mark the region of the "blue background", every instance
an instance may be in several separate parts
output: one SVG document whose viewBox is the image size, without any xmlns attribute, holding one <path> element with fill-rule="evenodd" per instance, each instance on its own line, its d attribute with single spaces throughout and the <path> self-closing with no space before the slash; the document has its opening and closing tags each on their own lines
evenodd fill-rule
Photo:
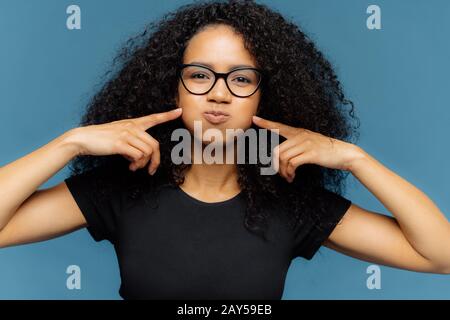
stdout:
<svg viewBox="0 0 450 320">
<path fill-rule="evenodd" d="M 445 0 L 424 1 L 366 1 L 362 0 L 328 1 L 257 1 L 269 5 L 296 22 L 310 35 L 334 66 L 349 98 L 354 101 L 361 121 L 361 137 L 358 144 L 379 161 L 426 193 L 444 213 L 450 212 L 449 188 L 450 174 L 448 163 L 450 152 L 448 147 L 450 111 L 448 99 L 450 66 L 450 24 L 450 2 Z M 130 36 L 136 34 L 148 22 L 188 1 L 124 1 L 0 0 L 0 166 L 4 165 L 33 151 L 77 124 L 84 106 L 98 87 L 101 75 L 109 68 L 116 52 Z M 112 245 L 105 241 L 97 243 L 83 229 L 62 237 L 47 241 L 0 250 L 0 299 L 120 299 L 118 292 L 120 281 L 118 266 Z M 419 273 L 381 266 L 381 289 L 369 290 L 366 285 L 368 263 L 338 253 L 323 247 L 311 262 L 300 258 L 293 261 L 286 280 L 284 299 L 393 299 L 450 299 L 450 276 Z M 387 209 L 362 185 L 350 174 L 346 197 L 366 209 L 387 214 Z M 82 290 L 67 290 L 65 269 L 72 264 L 81 266 Z M 66 7 L 74 3 L 81 7 L 82 30 L 66 29 Z M 366 28 L 367 7 L 372 4 L 381 6 L 382 30 L 370 30 Z M 69 173 L 65 168 L 40 187 L 48 187 L 60 182 Z"/>
</svg>

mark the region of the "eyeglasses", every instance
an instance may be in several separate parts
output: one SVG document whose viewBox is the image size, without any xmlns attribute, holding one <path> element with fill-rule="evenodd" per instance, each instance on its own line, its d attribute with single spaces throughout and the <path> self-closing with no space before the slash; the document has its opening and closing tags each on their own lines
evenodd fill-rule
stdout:
<svg viewBox="0 0 450 320">
<path fill-rule="evenodd" d="M 208 93 L 214 86 L 219 78 L 223 78 L 230 92 L 235 96 L 244 98 L 253 95 L 258 89 L 262 79 L 262 75 L 261 71 L 255 68 L 238 68 L 226 73 L 218 73 L 204 66 L 193 64 L 182 64 L 179 73 L 179 77 L 186 90 L 195 95 L 203 95 Z"/>
</svg>

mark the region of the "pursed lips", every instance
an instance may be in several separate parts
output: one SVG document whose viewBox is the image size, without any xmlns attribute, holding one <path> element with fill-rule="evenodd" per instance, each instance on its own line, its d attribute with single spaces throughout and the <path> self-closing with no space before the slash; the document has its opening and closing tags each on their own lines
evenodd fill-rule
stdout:
<svg viewBox="0 0 450 320">
<path fill-rule="evenodd" d="M 219 124 L 227 121 L 230 117 L 231 116 L 227 113 L 222 111 L 214 111 L 210 110 L 212 111 L 207 111 L 203 113 L 203 117 L 209 122 L 213 124 Z"/>
</svg>

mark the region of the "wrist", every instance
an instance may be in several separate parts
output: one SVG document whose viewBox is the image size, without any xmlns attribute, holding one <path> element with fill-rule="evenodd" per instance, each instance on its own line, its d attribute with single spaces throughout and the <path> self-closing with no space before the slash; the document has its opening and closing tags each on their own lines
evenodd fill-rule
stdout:
<svg viewBox="0 0 450 320">
<path fill-rule="evenodd" d="M 74 128 L 67 131 L 62 135 L 60 137 L 59 142 L 59 146 L 65 150 L 72 158 L 77 156 L 82 155 L 82 149 L 78 139 L 78 128 Z"/>
<path fill-rule="evenodd" d="M 369 156 L 361 147 L 352 144 L 350 148 L 351 148 L 351 156 L 347 166 L 347 170 L 353 173 L 361 166 L 365 164 L 364 163 L 369 157 Z"/>
</svg>

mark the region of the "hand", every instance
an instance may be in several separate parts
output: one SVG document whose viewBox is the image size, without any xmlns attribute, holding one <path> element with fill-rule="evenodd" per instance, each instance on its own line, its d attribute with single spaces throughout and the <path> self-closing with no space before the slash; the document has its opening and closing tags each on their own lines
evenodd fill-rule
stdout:
<svg viewBox="0 0 450 320">
<path fill-rule="evenodd" d="M 307 129 L 293 127 L 277 122 L 270 121 L 256 116 L 253 116 L 253 122 L 259 127 L 271 130 L 278 129 L 278 134 L 288 139 L 274 148 L 274 158 L 273 162 L 277 166 L 279 164 L 275 169 L 283 177 L 290 183 L 294 180 L 296 168 L 304 164 L 314 164 L 333 169 L 350 170 L 352 162 L 357 156 L 359 147 L 343 141 L 328 137 L 316 132 L 311 131 Z"/>
<path fill-rule="evenodd" d="M 134 171 L 145 166 L 151 160 L 148 171 L 152 176 L 155 172 L 160 163 L 160 157 L 159 142 L 146 132 L 147 129 L 162 123 L 176 119 L 182 114 L 182 109 L 178 108 L 167 112 L 157 113 L 133 119 L 126 119 L 103 124 L 86 126 L 73 129 L 72 139 L 75 140 L 79 150 L 78 155 L 92 155 L 96 156 L 118 154 L 123 156 L 132 162 L 129 167 L 130 170 Z"/>
</svg>

